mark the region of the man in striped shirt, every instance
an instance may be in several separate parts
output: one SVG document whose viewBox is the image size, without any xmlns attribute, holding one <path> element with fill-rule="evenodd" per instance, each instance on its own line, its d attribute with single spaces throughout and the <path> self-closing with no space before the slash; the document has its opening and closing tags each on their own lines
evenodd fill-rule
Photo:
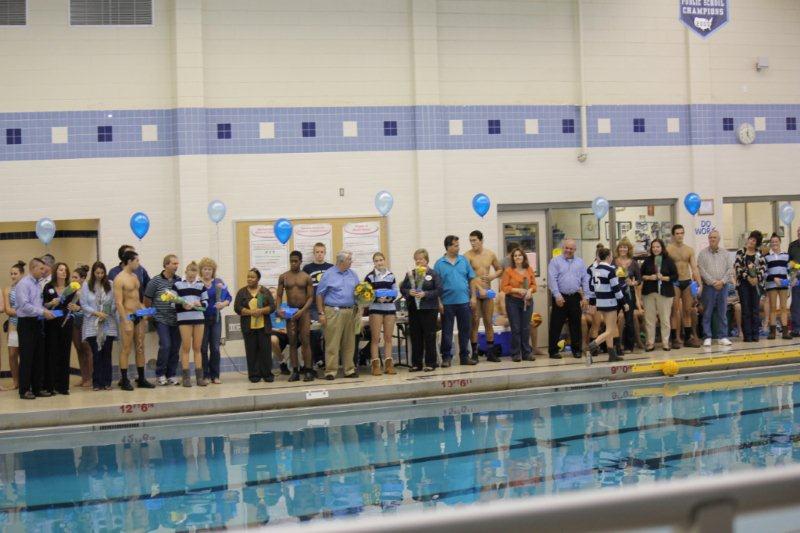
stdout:
<svg viewBox="0 0 800 533">
<path fill-rule="evenodd" d="M 177 316 L 173 304 L 161 300 L 161 295 L 167 290 L 171 290 L 175 282 L 181 279 L 176 273 L 179 266 L 178 256 L 171 254 L 164 257 L 163 264 L 164 270 L 158 275 L 152 278 L 145 289 L 144 307 L 155 307 L 156 311 L 154 318 L 159 341 L 159 348 L 156 369 L 156 374 L 159 385 L 177 385 L 181 383 L 177 376 L 181 338 L 177 322 Z"/>
</svg>

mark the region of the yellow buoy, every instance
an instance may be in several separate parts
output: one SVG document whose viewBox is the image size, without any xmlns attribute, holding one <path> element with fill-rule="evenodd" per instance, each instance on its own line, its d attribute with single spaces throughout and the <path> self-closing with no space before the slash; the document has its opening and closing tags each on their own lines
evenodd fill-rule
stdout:
<svg viewBox="0 0 800 533">
<path fill-rule="evenodd" d="M 679 370 L 679 365 L 673 360 L 669 360 L 664 362 L 662 366 L 662 371 L 664 375 L 669 376 L 673 376 L 678 374 Z"/>
</svg>

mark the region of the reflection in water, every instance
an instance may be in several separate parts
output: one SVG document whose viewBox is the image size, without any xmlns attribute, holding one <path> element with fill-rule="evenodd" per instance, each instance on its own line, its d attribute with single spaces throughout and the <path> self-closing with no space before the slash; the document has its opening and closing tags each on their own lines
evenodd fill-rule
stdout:
<svg viewBox="0 0 800 533">
<path fill-rule="evenodd" d="M 800 386 L 787 379 L 782 383 L 730 391 L 712 384 L 704 391 L 609 400 L 607 391 L 596 402 L 523 408 L 534 397 L 520 397 L 499 407 L 496 399 L 455 405 L 451 399 L 444 414 L 433 416 L 431 407 L 420 408 L 419 417 L 399 419 L 387 411 L 374 416 L 381 420 L 307 428 L 304 419 L 287 431 L 251 431 L 252 423 L 171 427 L 170 438 L 126 434 L 118 444 L 70 446 L 66 439 L 26 442 L 26 451 L 0 454 L 0 531 L 86 531 L 90 530 L 147 531 L 163 528 L 179 530 L 285 523 L 364 514 L 392 513 L 407 509 L 425 509 L 639 483 L 791 463 L 799 460 Z M 552 398 L 552 403 L 569 402 L 568 395 Z"/>
</svg>

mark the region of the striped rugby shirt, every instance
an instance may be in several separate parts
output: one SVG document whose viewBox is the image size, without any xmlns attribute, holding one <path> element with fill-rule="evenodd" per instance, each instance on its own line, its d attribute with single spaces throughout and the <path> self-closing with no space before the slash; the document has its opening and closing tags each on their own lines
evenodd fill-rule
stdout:
<svg viewBox="0 0 800 533">
<path fill-rule="evenodd" d="M 193 282 L 183 280 L 174 282 L 174 291 L 189 304 L 203 306 L 207 306 L 208 296 L 205 287 L 202 281 L 198 279 Z M 205 316 L 204 311 L 200 310 L 187 310 L 181 305 L 175 303 L 175 308 L 178 324 L 203 324 Z"/>
<path fill-rule="evenodd" d="M 375 291 L 382 289 L 398 291 L 398 285 L 394 274 L 390 271 L 379 272 L 373 269 L 364 279 L 371 285 Z M 376 301 L 369 305 L 369 311 L 396 312 L 396 307 L 394 301 L 390 302 L 378 302 Z"/>
<path fill-rule="evenodd" d="M 592 294 L 590 301 L 591 305 L 596 305 L 599 311 L 612 311 L 617 309 L 624 304 L 624 294 L 621 287 L 616 273 L 616 269 L 607 263 L 602 262 L 591 268 L 590 285 L 590 290 Z"/>
<path fill-rule="evenodd" d="M 788 270 L 789 254 L 786 252 L 771 252 L 765 256 L 766 266 L 766 289 L 771 290 L 784 288 L 780 282 L 780 280 L 788 279 Z"/>
</svg>

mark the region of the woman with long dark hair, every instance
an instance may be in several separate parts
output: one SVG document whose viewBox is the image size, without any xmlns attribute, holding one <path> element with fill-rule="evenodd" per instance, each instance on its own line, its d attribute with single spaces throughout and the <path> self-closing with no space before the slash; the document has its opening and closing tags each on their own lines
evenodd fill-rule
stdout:
<svg viewBox="0 0 800 533">
<path fill-rule="evenodd" d="M 76 350 L 81 376 L 81 387 L 92 387 L 92 379 L 93 355 L 91 348 L 87 342 L 83 340 L 82 335 L 84 312 L 80 304 L 80 292 L 76 300 L 69 306 L 74 315 L 74 321 L 72 335 L 72 343 Z M 88 265 L 79 265 L 72 273 L 71 280 L 78 283 L 83 286 L 89 273 L 90 269 Z"/>
<path fill-rule="evenodd" d="M 535 274 L 529 264 L 527 256 L 520 247 L 511 252 L 511 265 L 504 270 L 501 279 L 501 290 L 505 295 L 505 307 L 511 331 L 511 353 L 513 362 L 534 361 L 533 351 L 530 341 L 531 318 L 534 306 L 533 296 L 537 289 Z"/>
<path fill-rule="evenodd" d="M 660 322 L 661 341 L 664 352 L 670 350 L 670 324 L 673 300 L 675 293 L 673 282 L 678 278 L 677 266 L 667 253 L 666 247 L 661 239 L 657 238 L 650 243 L 650 253 L 641 266 L 642 292 L 645 310 L 646 336 L 646 352 L 655 350 L 656 328 L 656 321 Z"/>
<path fill-rule="evenodd" d="M 44 306 L 52 311 L 60 311 L 62 316 L 45 322 L 44 326 L 46 351 L 43 390 L 64 395 L 69 395 L 69 381 L 70 359 L 74 315 L 69 307 L 77 297 L 77 292 L 68 295 L 64 294 L 70 282 L 70 271 L 66 263 L 60 262 L 54 265 L 52 272 L 52 279 L 44 286 L 43 293 Z"/>
<path fill-rule="evenodd" d="M 82 337 L 84 341 L 88 342 L 93 354 L 93 367 L 92 382 L 93 390 L 111 390 L 112 375 L 111 354 L 113 343 L 118 335 L 118 328 L 116 320 L 116 305 L 112 287 L 108 279 L 105 265 L 98 261 L 93 264 L 88 282 L 84 284 L 81 290 L 80 300 L 84 316 L 83 320 Z"/>
<path fill-rule="evenodd" d="M 23 276 L 25 272 L 25 262 L 20 260 L 11 267 L 10 272 L 11 284 L 3 290 L 4 309 L 8 317 L 7 340 L 9 364 L 13 383 L 12 390 L 18 389 L 19 385 L 19 359 L 20 355 L 19 342 L 19 338 L 17 328 L 18 320 L 16 310 L 16 285 Z"/>
<path fill-rule="evenodd" d="M 766 262 L 759 251 L 763 238 L 761 231 L 754 230 L 749 235 L 744 247 L 737 251 L 734 264 L 735 274 L 742 312 L 742 323 L 744 342 L 758 342 L 761 322 L 759 312 L 760 307 L 761 287 L 766 271 Z"/>
</svg>

